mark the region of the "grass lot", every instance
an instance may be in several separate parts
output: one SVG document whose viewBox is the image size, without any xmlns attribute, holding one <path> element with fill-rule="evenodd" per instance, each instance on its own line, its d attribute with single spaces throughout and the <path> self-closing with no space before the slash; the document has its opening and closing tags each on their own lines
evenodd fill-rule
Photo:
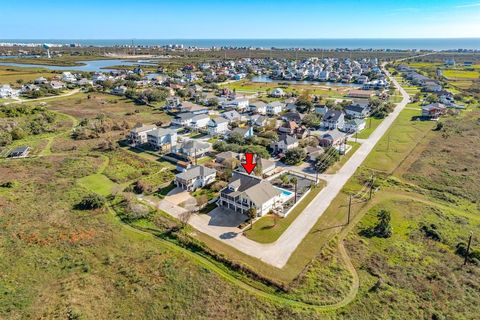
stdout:
<svg viewBox="0 0 480 320">
<path fill-rule="evenodd" d="M 451 79 L 463 79 L 461 80 L 470 79 L 477 79 L 480 77 L 480 73 L 477 71 L 458 70 L 454 69 L 448 69 L 443 71 L 443 74 L 446 78 Z"/>
<path fill-rule="evenodd" d="M 329 167 L 325 173 L 330 174 L 336 173 L 351 157 L 357 150 L 360 146 L 361 144 L 356 142 L 352 141 L 348 141 L 347 144 L 351 146 L 351 148 L 349 152 L 345 155 L 341 156 L 339 161 L 336 162 L 336 163 Z"/>
<path fill-rule="evenodd" d="M 244 232 L 248 239 L 261 243 L 270 243 L 275 242 L 298 216 L 308 205 L 322 189 L 322 184 L 320 186 L 313 188 L 289 214 L 284 218 L 277 218 L 273 215 L 267 215 L 258 219 L 253 225 L 253 226 Z"/>
<path fill-rule="evenodd" d="M 306 90 L 308 90 L 313 94 L 319 95 L 327 97 L 338 98 L 342 98 L 346 96 L 351 89 L 352 88 L 346 87 L 339 87 L 323 85 L 312 85 L 294 84 L 290 84 L 287 86 L 281 84 L 281 82 L 261 83 L 253 82 L 246 80 L 243 80 L 231 83 L 224 86 L 229 88 L 233 90 L 249 92 L 254 93 L 260 92 L 267 93 L 274 89 L 279 87 L 284 89 L 285 93 L 300 93 Z"/>
<path fill-rule="evenodd" d="M 425 132 L 433 128 L 435 122 L 429 121 L 421 121 L 411 120 L 420 114 L 417 110 L 404 109 L 391 127 L 378 143 L 373 151 L 369 155 L 363 164 L 365 167 L 380 171 L 390 172 L 394 170 L 400 161 L 413 150 L 416 144 L 425 136 Z M 409 104 L 408 107 L 416 108 L 417 104 Z"/>
<path fill-rule="evenodd" d="M 53 110 L 68 114 L 78 119 L 89 118 L 94 118 L 99 114 L 103 114 L 115 120 L 125 120 L 132 126 L 138 123 L 170 122 L 170 117 L 163 112 L 154 110 L 149 106 L 136 105 L 128 99 L 122 97 L 99 93 L 80 93 L 75 95 L 59 99 L 52 101 L 48 101 L 49 108 Z"/>
<path fill-rule="evenodd" d="M 0 66 L 0 84 L 10 84 L 15 87 L 18 87 L 22 86 L 15 81 L 22 80 L 26 82 L 32 81 L 40 77 L 44 77 L 50 79 L 57 74 L 56 73 L 48 70 L 35 68 L 24 68 L 14 67 Z"/>
<path fill-rule="evenodd" d="M 87 189 L 104 196 L 107 196 L 111 194 L 113 188 L 116 184 L 109 179 L 105 175 L 97 173 L 99 174 L 93 174 L 82 178 L 78 180 L 79 184 Z"/>
<path fill-rule="evenodd" d="M 79 66 L 84 65 L 78 61 L 96 60 L 105 59 L 111 59 L 111 58 L 103 56 L 90 55 L 80 56 L 74 55 L 76 56 L 63 55 L 65 56 L 48 58 L 47 57 L 33 58 L 22 57 L 8 58 L 2 59 L 2 61 L 7 62 L 26 64 L 50 65 L 53 66 Z"/>
<path fill-rule="evenodd" d="M 369 117 L 365 119 L 366 121 L 366 125 L 365 129 L 364 129 L 357 134 L 357 138 L 361 139 L 365 139 L 369 137 L 371 134 L 378 126 L 383 120 L 383 119 L 373 117 Z"/>
</svg>

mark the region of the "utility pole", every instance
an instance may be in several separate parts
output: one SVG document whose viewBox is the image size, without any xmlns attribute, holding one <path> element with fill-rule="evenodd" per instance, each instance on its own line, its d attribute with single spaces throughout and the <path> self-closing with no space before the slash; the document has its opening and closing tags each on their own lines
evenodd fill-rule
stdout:
<svg viewBox="0 0 480 320">
<path fill-rule="evenodd" d="M 316 170 L 315 184 L 317 187 L 318 183 L 318 177 L 319 173 L 317 169 Z"/>
<path fill-rule="evenodd" d="M 371 128 L 372 117 L 370 117 L 369 120 L 369 128 Z"/>
<path fill-rule="evenodd" d="M 197 150 L 195 147 L 194 151 L 195 165 L 197 165 Z"/>
<path fill-rule="evenodd" d="M 464 265 L 466 265 L 468 261 L 468 258 L 471 245 L 472 237 L 473 236 L 471 232 L 469 238 L 469 239 L 466 252 L 465 254 Z"/>
<path fill-rule="evenodd" d="M 349 198 L 348 216 L 347 217 L 347 225 L 351 224 L 350 223 L 351 213 L 352 195 L 351 194 L 349 197 Z"/>
<path fill-rule="evenodd" d="M 390 143 L 390 132 L 387 137 L 387 153 L 389 151 Z"/>
<path fill-rule="evenodd" d="M 370 184 L 369 199 L 369 201 L 372 197 L 373 189 L 374 178 L 373 174 L 371 180 Z"/>
<path fill-rule="evenodd" d="M 295 184 L 295 199 L 294 203 L 297 203 L 297 191 L 298 181 L 296 181 Z"/>
<path fill-rule="evenodd" d="M 355 134 L 355 142 L 357 142 L 358 136 L 358 131 L 356 131 Z"/>
</svg>

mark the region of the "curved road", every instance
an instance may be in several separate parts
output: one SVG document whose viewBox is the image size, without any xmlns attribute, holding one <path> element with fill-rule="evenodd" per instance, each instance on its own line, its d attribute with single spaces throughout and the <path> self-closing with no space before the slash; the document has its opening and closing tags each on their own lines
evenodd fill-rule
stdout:
<svg viewBox="0 0 480 320">
<path fill-rule="evenodd" d="M 231 246 L 244 253 L 259 259 L 266 263 L 278 268 L 284 267 L 292 254 L 317 221 L 327 209 L 331 203 L 369 154 L 377 143 L 387 131 L 410 100 L 409 95 L 382 65 L 385 73 L 400 92 L 403 98 L 401 102 L 397 104 L 393 112 L 387 116 L 370 136 L 369 138 L 364 140 L 360 147 L 336 174 L 332 175 L 324 189 L 320 192 L 280 237 L 277 241 L 267 244 L 262 244 L 251 240 L 241 235 L 237 228 L 225 227 L 215 227 L 209 226 L 208 221 L 202 216 L 193 216 L 189 222 L 194 228 L 215 238 Z M 232 234 L 233 231 L 237 235 L 233 237 L 226 237 L 221 235 Z M 166 211 L 170 213 L 168 208 L 162 208 Z"/>
</svg>

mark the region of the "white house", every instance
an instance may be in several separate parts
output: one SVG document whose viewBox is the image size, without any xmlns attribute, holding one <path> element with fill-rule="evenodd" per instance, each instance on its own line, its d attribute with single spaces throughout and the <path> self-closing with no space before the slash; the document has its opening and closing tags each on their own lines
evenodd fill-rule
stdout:
<svg viewBox="0 0 480 320">
<path fill-rule="evenodd" d="M 280 190 L 276 188 L 269 182 L 256 177 L 240 173 L 234 172 L 231 180 L 227 187 L 221 190 L 217 204 L 221 207 L 246 214 L 250 208 L 255 208 L 258 217 L 263 216 L 273 210 L 282 210 L 282 206 L 284 202 L 284 198 Z"/>
<path fill-rule="evenodd" d="M 278 97 L 283 97 L 285 94 L 284 90 L 280 88 L 277 88 L 275 89 L 270 92 L 270 96 L 280 98 Z"/>
<path fill-rule="evenodd" d="M 176 151 L 177 141 L 177 135 L 176 131 L 169 129 L 158 128 L 147 133 L 147 141 L 153 148 L 157 149 L 166 150 L 172 152 Z"/>
<path fill-rule="evenodd" d="M 345 132 L 352 133 L 359 132 L 365 128 L 366 124 L 366 123 L 365 119 L 355 118 L 354 119 L 348 120 L 346 121 L 343 129 Z"/>
<path fill-rule="evenodd" d="M 116 87 L 111 90 L 111 94 L 116 95 L 124 95 L 127 91 L 127 87 L 123 86 L 118 86 Z"/>
<path fill-rule="evenodd" d="M 199 165 L 200 166 L 194 166 L 181 173 L 177 174 L 175 178 L 175 184 L 179 187 L 185 190 L 190 191 L 194 191 L 199 188 L 203 187 L 214 182 L 216 177 L 216 170 Z"/>
<path fill-rule="evenodd" d="M 325 114 L 322 119 L 321 126 L 324 128 L 332 130 L 333 129 L 343 129 L 343 128 L 345 121 L 344 114 L 342 111 L 338 110 L 330 110 L 325 113 Z"/>
<path fill-rule="evenodd" d="M 206 153 L 210 151 L 212 146 L 210 143 L 197 140 L 193 139 L 188 139 L 190 140 L 184 140 L 181 144 L 178 152 L 188 157 L 198 158 L 203 157 Z"/>
<path fill-rule="evenodd" d="M 284 104 L 280 102 L 276 101 L 275 101 L 268 104 L 267 103 L 266 112 L 269 115 L 276 115 L 282 112 L 284 107 Z"/>
<path fill-rule="evenodd" d="M 173 124 L 186 127 L 190 125 L 192 121 L 195 116 L 195 114 L 188 112 L 184 113 L 181 113 L 176 115 L 172 121 Z"/>
<path fill-rule="evenodd" d="M 208 125 L 208 130 L 209 134 L 213 136 L 225 134 L 228 130 L 228 120 L 222 117 L 216 117 L 218 118 L 211 119 L 209 120 Z"/>
<path fill-rule="evenodd" d="M 77 80 L 75 76 L 72 73 L 68 72 L 63 72 L 61 78 L 62 81 L 69 83 L 73 83 L 77 82 Z"/>
<path fill-rule="evenodd" d="M 258 113 L 264 115 L 267 113 L 267 104 L 262 101 L 259 101 L 252 103 L 249 105 L 249 109 L 251 112 Z"/>
<path fill-rule="evenodd" d="M 228 101 L 224 101 L 222 105 L 223 108 L 226 109 L 230 108 L 235 109 L 239 111 L 243 111 L 247 109 L 249 105 L 249 100 L 247 99 L 241 98 L 243 99 L 236 99 Z"/>
<path fill-rule="evenodd" d="M 287 151 L 293 148 L 295 148 L 299 146 L 299 142 L 295 136 L 287 135 L 282 135 L 284 136 L 280 137 L 279 141 L 272 142 L 271 147 L 274 151 L 275 152 L 285 153 Z"/>
<path fill-rule="evenodd" d="M 367 117 L 370 111 L 369 107 L 366 105 L 362 105 L 354 104 L 352 105 L 346 106 L 344 109 L 346 115 L 351 118 L 363 118 Z"/>
<path fill-rule="evenodd" d="M 201 129 L 206 128 L 210 120 L 209 116 L 205 114 L 198 114 L 200 115 L 195 115 L 192 119 L 191 123 L 188 125 L 193 129 Z"/>
<path fill-rule="evenodd" d="M 14 98 L 19 96 L 20 90 L 17 90 L 10 87 L 10 85 L 3 85 L 1 86 L 0 87 L 0 98 Z"/>
<path fill-rule="evenodd" d="M 156 125 L 146 125 L 140 124 L 133 128 L 130 132 L 128 137 L 130 141 L 133 145 L 140 145 L 144 144 L 148 142 L 147 135 L 150 132 L 157 129 Z"/>
</svg>

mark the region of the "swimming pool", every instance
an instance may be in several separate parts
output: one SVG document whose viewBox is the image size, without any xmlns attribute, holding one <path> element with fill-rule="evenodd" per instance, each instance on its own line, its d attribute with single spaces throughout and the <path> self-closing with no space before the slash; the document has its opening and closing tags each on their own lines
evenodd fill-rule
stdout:
<svg viewBox="0 0 480 320">
<path fill-rule="evenodd" d="M 277 190 L 281 191 L 283 196 L 285 197 L 289 197 L 293 195 L 293 192 L 282 188 L 276 187 L 275 187 Z"/>
</svg>

